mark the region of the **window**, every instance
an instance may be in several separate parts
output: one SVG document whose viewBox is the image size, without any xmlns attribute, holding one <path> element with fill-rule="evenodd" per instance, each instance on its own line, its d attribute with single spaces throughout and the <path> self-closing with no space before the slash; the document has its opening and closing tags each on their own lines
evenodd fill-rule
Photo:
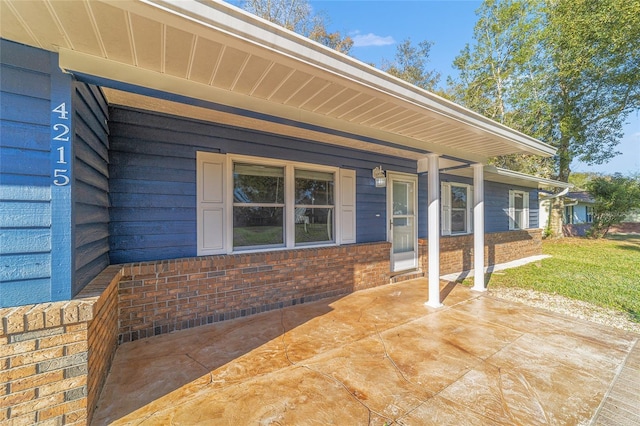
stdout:
<svg viewBox="0 0 640 426">
<path fill-rule="evenodd" d="M 285 171 L 283 167 L 278 167 L 239 163 L 233 163 L 233 248 L 249 248 L 261 246 L 272 247 L 283 246 L 285 235 L 284 231 L 285 205 Z"/>
<path fill-rule="evenodd" d="M 527 229 L 529 226 L 529 192 L 510 190 L 509 193 L 509 217 L 510 221 L 509 228 L 511 230 Z"/>
<path fill-rule="evenodd" d="M 473 190 L 472 186 L 464 184 L 452 183 L 443 183 L 441 188 L 442 210 L 441 230 L 443 235 L 467 234 L 472 232 Z"/>
<path fill-rule="evenodd" d="M 333 241 L 334 199 L 334 173 L 295 169 L 295 245 L 310 243 L 329 242 Z"/>
<path fill-rule="evenodd" d="M 588 223 L 592 223 L 593 221 L 593 206 L 586 206 L 586 222 Z"/>
<path fill-rule="evenodd" d="M 291 248 L 299 246 L 355 243 L 355 171 L 307 164 L 250 157 L 198 152 L 197 157 L 197 189 L 198 203 L 197 230 L 199 255 L 227 253 L 237 251 Z"/>
<path fill-rule="evenodd" d="M 573 224 L 574 222 L 574 206 L 565 206 L 565 210 L 564 221 L 565 224 Z"/>
</svg>

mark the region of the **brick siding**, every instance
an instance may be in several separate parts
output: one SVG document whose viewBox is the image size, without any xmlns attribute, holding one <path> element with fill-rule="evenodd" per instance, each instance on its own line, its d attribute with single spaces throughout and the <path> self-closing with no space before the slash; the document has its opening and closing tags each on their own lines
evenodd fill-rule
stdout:
<svg viewBox="0 0 640 426">
<path fill-rule="evenodd" d="M 88 423 L 117 347 L 117 289 L 120 267 L 108 268 L 81 293 L 81 297 L 71 301 L 47 303 L 0 309 L 2 324 L 0 328 L 0 423 L 7 421 L 10 425 L 52 424 L 83 425 Z M 96 293 L 91 298 L 90 292 Z"/>
<path fill-rule="evenodd" d="M 419 264 L 423 266 L 417 271 L 392 277 L 390 273 L 390 244 L 386 242 L 333 247 L 205 257 L 109 266 L 72 301 L 48 303 L 0 309 L 0 423 L 21 424 L 88 424 L 119 343 L 190 327 L 249 315 L 404 280 L 427 276 L 427 240 L 419 240 Z M 529 230 L 485 235 L 485 264 L 502 263 L 520 258 L 541 254 L 541 230 Z M 441 274 L 471 270 L 473 263 L 473 235 L 441 238 Z"/>
<path fill-rule="evenodd" d="M 485 266 L 493 265 L 542 254 L 542 230 L 538 229 L 492 233 L 485 234 L 485 248 L 484 252 Z M 468 271 L 473 269 L 473 235 L 454 236 L 440 237 L 440 275 L 454 273 Z M 426 239 L 420 239 L 419 243 L 420 265 L 426 276 L 428 276 L 428 252 Z"/>
<path fill-rule="evenodd" d="M 390 283 L 389 242 L 345 246 L 214 256 L 132 264 L 124 266 L 119 295 L 120 343 L 214 322 L 246 316 L 287 306 L 350 293 L 359 290 Z"/>
</svg>

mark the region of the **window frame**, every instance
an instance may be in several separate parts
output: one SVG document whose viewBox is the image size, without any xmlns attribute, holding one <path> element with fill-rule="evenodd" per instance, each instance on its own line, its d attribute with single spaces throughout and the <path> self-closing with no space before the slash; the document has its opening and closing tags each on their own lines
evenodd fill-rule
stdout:
<svg viewBox="0 0 640 426">
<path fill-rule="evenodd" d="M 337 202 L 337 192 L 339 185 L 340 168 L 302 162 L 283 160 L 252 156 L 227 154 L 227 181 L 226 186 L 229 188 L 227 202 L 230 207 L 227 213 L 227 219 L 228 251 L 234 253 L 252 252 L 310 247 L 334 246 L 338 244 L 337 232 L 339 217 L 335 213 L 338 209 Z M 284 229 L 284 244 L 276 246 L 272 245 L 240 247 L 234 247 L 233 209 L 236 205 L 233 199 L 233 190 L 234 186 L 233 169 L 236 163 L 261 165 L 262 166 L 282 167 L 284 171 L 284 179 L 285 189 L 283 221 Z M 296 169 L 328 173 L 334 174 L 334 202 L 332 208 L 334 213 L 332 218 L 332 240 L 316 243 L 295 243 L 295 173 Z"/>
<path fill-rule="evenodd" d="M 233 203 L 234 199 L 233 162 L 250 163 L 265 165 L 291 165 L 300 169 L 332 172 L 334 177 L 334 211 L 332 235 L 334 241 L 328 244 L 311 242 L 311 244 L 299 245 L 292 244 L 270 248 L 256 245 L 253 249 L 238 250 L 234 253 L 266 252 L 277 250 L 313 247 L 346 245 L 357 243 L 357 174 L 355 169 L 343 168 L 309 163 L 235 154 L 230 154 L 207 151 L 196 151 L 196 165 L 195 169 L 196 179 L 196 247 L 198 256 L 233 254 Z M 295 219 L 295 210 L 293 204 L 295 197 L 292 189 L 289 203 L 292 207 L 291 217 Z M 289 235 L 293 235 L 289 229 Z"/>
<path fill-rule="evenodd" d="M 270 164 L 237 161 L 230 163 L 231 173 L 231 180 L 229 183 L 229 188 L 231 193 L 232 201 L 230 205 L 231 215 L 231 220 L 229 232 L 232 246 L 234 251 L 238 251 L 257 250 L 273 248 L 282 248 L 286 243 L 285 239 L 286 231 L 286 213 L 287 209 L 286 200 L 286 194 L 283 198 L 282 202 L 278 202 L 277 198 L 275 201 L 237 202 L 235 199 L 236 186 L 233 177 L 236 173 L 235 164 L 265 166 L 275 168 L 282 169 L 282 179 L 283 185 L 286 189 L 286 171 L 284 167 Z M 283 224 L 282 225 L 282 243 L 255 245 L 239 246 L 236 248 L 234 244 L 236 235 L 235 234 L 234 217 L 236 208 L 267 208 L 282 209 Z"/>
<path fill-rule="evenodd" d="M 456 182 L 443 182 L 441 185 L 441 202 L 442 206 L 441 210 L 441 224 L 440 231 L 442 236 L 455 236 L 468 235 L 473 233 L 473 211 L 474 189 L 473 185 Z M 452 187 L 465 188 L 467 193 L 466 204 L 466 217 L 465 232 L 452 232 L 452 218 L 453 214 L 452 199 Z"/>
<path fill-rule="evenodd" d="M 585 217 L 585 222 L 588 223 L 593 223 L 593 220 L 594 208 L 592 205 L 588 205 L 586 206 Z"/>
<path fill-rule="evenodd" d="M 530 223 L 530 194 L 528 191 L 520 190 L 509 190 L 509 230 L 524 230 L 529 229 Z M 522 211 L 522 217 L 523 223 L 519 224 L 516 220 L 515 198 L 516 194 L 522 195 L 523 204 Z"/>
</svg>

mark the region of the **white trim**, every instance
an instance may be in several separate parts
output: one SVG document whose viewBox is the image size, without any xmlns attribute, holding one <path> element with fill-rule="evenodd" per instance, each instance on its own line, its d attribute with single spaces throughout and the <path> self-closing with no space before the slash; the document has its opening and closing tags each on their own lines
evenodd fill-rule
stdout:
<svg viewBox="0 0 640 426">
<path fill-rule="evenodd" d="M 441 186 L 442 208 L 442 212 L 441 235 L 446 236 L 452 236 L 467 235 L 473 233 L 474 226 L 473 213 L 473 206 L 474 192 L 473 185 L 455 182 L 442 182 Z M 466 230 L 463 232 L 452 232 L 452 211 L 453 213 L 451 193 L 454 186 L 457 187 L 465 188 L 467 193 L 466 200 Z"/>
<path fill-rule="evenodd" d="M 537 187 L 560 188 L 574 188 L 573 184 L 563 182 L 555 180 L 543 178 L 501 168 L 498 168 L 494 166 L 485 166 L 485 173 L 495 174 L 504 178 L 516 179 L 522 181 L 522 186 L 527 186 L 523 184 L 528 182 L 537 184 Z"/>
<path fill-rule="evenodd" d="M 516 190 L 509 190 L 509 206 L 508 210 L 509 222 L 509 230 L 524 230 L 529 228 L 529 218 L 530 214 L 529 201 L 530 195 L 528 191 Z M 516 220 L 515 207 L 515 197 L 516 193 L 522 195 L 523 200 L 522 217 L 522 224 L 517 224 Z"/>
</svg>

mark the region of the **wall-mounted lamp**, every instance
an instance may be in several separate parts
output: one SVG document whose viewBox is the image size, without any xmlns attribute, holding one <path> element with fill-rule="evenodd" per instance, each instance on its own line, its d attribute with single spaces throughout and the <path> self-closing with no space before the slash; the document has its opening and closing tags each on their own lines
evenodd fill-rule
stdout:
<svg viewBox="0 0 640 426">
<path fill-rule="evenodd" d="M 379 167 L 374 168 L 372 172 L 372 175 L 375 181 L 375 186 L 378 187 L 386 187 L 386 177 L 385 173 L 382 168 L 382 166 L 377 166 Z"/>
</svg>

